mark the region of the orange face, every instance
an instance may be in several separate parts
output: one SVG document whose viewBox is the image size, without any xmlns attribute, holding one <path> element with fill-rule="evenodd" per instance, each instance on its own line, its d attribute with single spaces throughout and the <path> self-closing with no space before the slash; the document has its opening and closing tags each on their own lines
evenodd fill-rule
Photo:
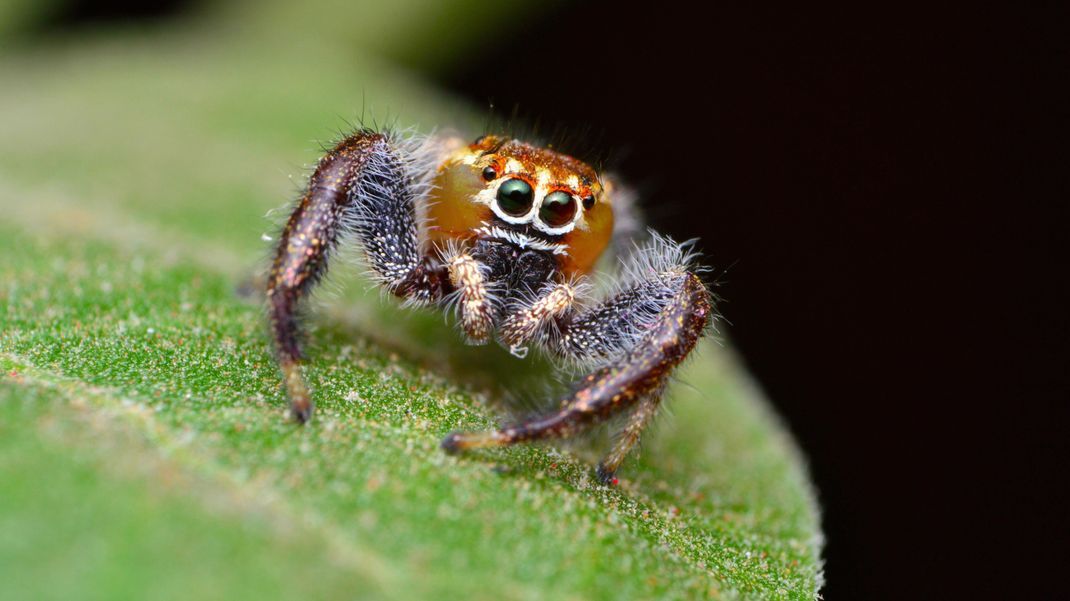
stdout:
<svg viewBox="0 0 1070 601">
<path fill-rule="evenodd" d="M 613 215 L 609 191 L 599 179 L 597 173 L 586 164 L 566 155 L 518 141 L 488 135 L 452 153 L 439 169 L 428 204 L 427 215 L 433 227 L 427 234 L 432 242 L 465 241 L 482 238 L 502 239 L 524 247 L 546 250 L 557 258 L 560 269 L 566 276 L 588 273 L 608 244 L 613 232 Z"/>
</svg>

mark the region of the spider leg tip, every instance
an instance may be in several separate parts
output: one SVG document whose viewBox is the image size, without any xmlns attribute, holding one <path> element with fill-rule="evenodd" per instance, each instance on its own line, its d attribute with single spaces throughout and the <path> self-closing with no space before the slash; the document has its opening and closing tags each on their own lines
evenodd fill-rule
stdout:
<svg viewBox="0 0 1070 601">
<path fill-rule="evenodd" d="M 452 432 L 445 437 L 440 444 L 441 449 L 448 455 L 457 455 L 463 448 L 462 441 L 463 435 L 458 432 Z"/>
<path fill-rule="evenodd" d="M 303 425 L 310 420 L 313 412 L 313 408 L 311 403 L 307 401 L 303 402 L 296 402 L 292 404 L 290 412 L 292 420 L 299 425 Z"/>
<path fill-rule="evenodd" d="M 599 483 L 606 486 L 614 486 L 618 484 L 618 480 L 615 476 L 615 471 L 608 468 L 603 464 L 600 463 L 596 469 L 596 477 Z"/>
</svg>

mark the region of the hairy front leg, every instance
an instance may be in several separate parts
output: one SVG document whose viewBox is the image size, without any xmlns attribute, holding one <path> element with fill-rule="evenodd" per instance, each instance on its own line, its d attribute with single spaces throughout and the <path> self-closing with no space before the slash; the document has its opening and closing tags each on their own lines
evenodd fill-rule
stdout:
<svg viewBox="0 0 1070 601">
<path fill-rule="evenodd" d="M 302 423 L 311 417 L 312 399 L 301 372 L 301 356 L 298 314 L 299 303 L 326 272 L 330 257 L 342 234 L 352 232 L 363 249 L 368 262 L 381 283 L 396 294 L 428 302 L 441 298 L 445 285 L 444 276 L 419 253 L 414 207 L 415 197 L 423 191 L 413 184 L 414 174 L 408 173 L 411 163 L 389 134 L 363 130 L 346 138 L 321 159 L 305 192 L 282 231 L 269 278 L 267 292 L 272 337 L 294 419 Z"/>
<path fill-rule="evenodd" d="M 613 353 L 615 347 L 622 352 L 607 365 L 582 379 L 557 412 L 490 432 L 478 433 L 452 433 L 441 443 L 445 451 L 453 453 L 473 448 L 505 445 L 541 439 L 569 437 L 630 408 L 639 407 L 618 445 L 603 461 L 598 476 L 604 481 L 609 481 L 653 414 L 670 373 L 692 350 L 706 327 L 712 310 L 708 290 L 694 274 L 687 272 L 666 272 L 636 285 L 562 327 L 562 335 L 557 343 L 559 351 L 582 358 Z M 602 341 L 607 347 L 596 350 L 592 341 Z M 653 316 L 646 315 L 655 307 L 660 307 Z M 606 317 L 614 314 L 618 316 L 616 320 Z M 609 340 L 616 341 L 611 349 Z M 642 332 L 631 332 L 634 327 Z"/>
</svg>

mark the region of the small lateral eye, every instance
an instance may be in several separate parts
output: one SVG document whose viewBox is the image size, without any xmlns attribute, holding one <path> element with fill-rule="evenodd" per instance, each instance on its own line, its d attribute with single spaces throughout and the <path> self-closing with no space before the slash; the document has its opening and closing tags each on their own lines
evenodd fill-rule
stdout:
<svg viewBox="0 0 1070 601">
<path fill-rule="evenodd" d="M 486 166 L 482 171 L 482 176 L 485 181 L 491 181 L 495 179 L 498 175 L 497 170 L 492 166 Z"/>
<path fill-rule="evenodd" d="M 558 227 L 568 224 L 574 217 L 577 210 L 577 203 L 572 195 L 562 191 L 556 191 L 547 195 L 543 201 L 539 213 L 539 217 L 542 222 L 552 227 Z"/>
<path fill-rule="evenodd" d="M 585 210 L 590 210 L 595 203 L 595 198 L 593 194 L 589 194 L 582 199 L 582 202 Z"/>
<path fill-rule="evenodd" d="M 504 181 L 500 184 L 497 194 L 497 202 L 502 211 L 509 215 L 519 217 L 527 214 L 533 203 L 533 189 L 527 182 L 521 179 L 515 178 Z"/>
</svg>

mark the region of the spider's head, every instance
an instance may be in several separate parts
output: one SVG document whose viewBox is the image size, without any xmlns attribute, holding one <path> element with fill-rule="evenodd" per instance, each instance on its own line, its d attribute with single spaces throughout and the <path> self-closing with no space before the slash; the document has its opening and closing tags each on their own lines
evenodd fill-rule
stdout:
<svg viewBox="0 0 1070 601">
<path fill-rule="evenodd" d="M 432 241 L 496 238 L 522 246 L 550 251 L 558 257 L 562 271 L 569 273 L 587 273 L 608 244 L 613 228 L 613 216 L 609 192 L 595 171 L 585 163 L 550 149 L 496 136 L 483 136 L 470 145 L 458 149 L 441 166 L 437 175 L 428 214 L 435 227 L 430 233 Z"/>
</svg>

